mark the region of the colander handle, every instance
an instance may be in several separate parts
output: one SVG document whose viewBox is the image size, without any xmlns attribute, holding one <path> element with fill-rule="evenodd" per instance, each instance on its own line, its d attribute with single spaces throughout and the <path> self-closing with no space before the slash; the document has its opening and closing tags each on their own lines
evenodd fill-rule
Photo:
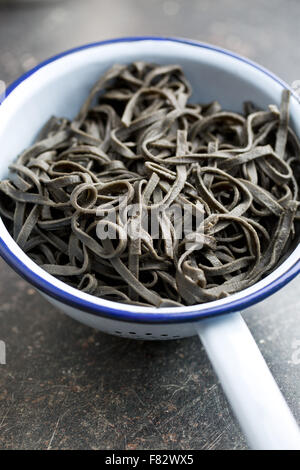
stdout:
<svg viewBox="0 0 300 470">
<path fill-rule="evenodd" d="M 261 450 L 300 450 L 300 432 L 296 422 L 279 389 L 245 322 L 239 313 L 232 313 L 204 319 L 196 325 L 198 333 L 226 395 L 237 418 L 251 448 Z"/>
</svg>

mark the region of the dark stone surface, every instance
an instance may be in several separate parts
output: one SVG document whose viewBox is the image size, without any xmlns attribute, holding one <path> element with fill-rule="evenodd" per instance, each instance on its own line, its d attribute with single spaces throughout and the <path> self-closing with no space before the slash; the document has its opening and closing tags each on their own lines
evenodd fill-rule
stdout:
<svg viewBox="0 0 300 470">
<path fill-rule="evenodd" d="M 7 343 L 7 365 L 0 365 L 0 449 L 243 449 L 247 447 L 204 352 L 196 338 L 161 343 L 139 342 L 111 337 L 76 323 L 53 308 L 1 261 L 0 266 L 0 339 Z M 232 49 L 265 65 L 289 82 L 300 78 L 300 70 L 298 58 L 300 3 L 295 0 L 283 0 L 242 2 L 238 0 L 200 1 L 116 0 L 109 2 L 98 0 L 73 1 L 72 0 L 0 1 L 0 79 L 8 82 L 50 55 L 80 44 L 116 36 L 140 34 L 159 34 L 191 37 Z M 292 358 L 300 335 L 299 311 L 300 307 L 299 290 L 300 286 L 298 278 L 271 298 L 244 313 L 246 321 L 296 417 L 300 423 L 300 365 Z"/>
</svg>

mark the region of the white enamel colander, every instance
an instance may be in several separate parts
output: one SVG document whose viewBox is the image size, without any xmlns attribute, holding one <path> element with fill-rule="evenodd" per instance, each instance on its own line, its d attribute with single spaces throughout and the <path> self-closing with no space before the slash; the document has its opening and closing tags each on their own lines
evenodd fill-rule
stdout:
<svg viewBox="0 0 300 470">
<path fill-rule="evenodd" d="M 294 247 L 293 251 L 277 269 L 253 286 L 227 298 L 204 304 L 187 307 L 155 308 L 127 305 L 104 300 L 81 292 L 54 278 L 34 263 L 15 243 L 0 219 L 0 254 L 15 270 L 37 288 L 49 301 L 74 319 L 105 332 L 127 338 L 149 340 L 164 340 L 199 335 L 227 396 L 251 447 L 255 449 L 300 449 L 300 433 L 297 425 L 246 325 L 238 312 L 272 294 L 297 275 L 300 269 L 300 245 Z M 53 115 L 74 118 L 92 86 L 103 72 L 115 63 L 127 63 L 137 60 L 150 61 L 163 64 L 174 63 L 181 65 L 194 90 L 193 102 L 208 102 L 217 99 L 224 108 L 241 112 L 243 100 L 251 100 L 263 108 L 272 102 L 279 105 L 282 89 L 288 86 L 268 71 L 248 60 L 228 51 L 208 45 L 184 39 L 149 37 L 137 37 L 111 40 L 83 46 L 56 56 L 37 66 L 10 86 L 0 100 L 0 178 L 7 176 L 9 165 L 23 149 L 33 142 L 44 123 Z M 290 109 L 292 125 L 300 138 L 300 105 L 296 97 L 292 96 Z"/>
</svg>

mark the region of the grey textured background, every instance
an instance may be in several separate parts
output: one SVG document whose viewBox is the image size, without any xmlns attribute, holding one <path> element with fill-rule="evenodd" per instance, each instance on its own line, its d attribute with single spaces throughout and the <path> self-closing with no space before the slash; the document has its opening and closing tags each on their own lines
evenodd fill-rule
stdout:
<svg viewBox="0 0 300 470">
<path fill-rule="evenodd" d="M 196 338 L 177 341 L 156 343 L 138 342 L 111 337 L 76 323 L 53 308 L 1 261 L 0 266 L 0 337 L 7 345 L 7 365 L 0 365 L 0 449 L 243 449 L 247 447 L 204 352 Z M 190 37 L 229 48 L 261 63 L 290 83 L 300 77 L 299 49 L 300 31 L 300 3 L 296 0 L 251 0 L 180 0 L 176 1 L 142 0 L 60 0 L 0 0 L 0 79 L 8 83 L 40 61 L 62 50 L 85 43 L 118 36 L 151 34 Z M 263 354 L 297 419 L 300 424 L 300 365 L 295 354 L 300 337 L 299 296 L 300 280 L 296 279 L 281 291 L 259 305 L 246 311 L 244 316 Z"/>
</svg>

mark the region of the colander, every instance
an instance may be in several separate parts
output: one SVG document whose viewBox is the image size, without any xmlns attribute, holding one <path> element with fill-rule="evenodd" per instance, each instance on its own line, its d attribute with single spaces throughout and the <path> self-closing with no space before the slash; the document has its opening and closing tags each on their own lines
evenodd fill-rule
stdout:
<svg viewBox="0 0 300 470">
<path fill-rule="evenodd" d="M 0 220 L 0 253 L 9 264 L 55 306 L 76 320 L 107 333 L 127 338 L 147 340 L 167 340 L 199 335 L 235 414 L 247 438 L 250 447 L 257 449 L 300 449 L 300 435 L 298 427 L 261 354 L 239 312 L 243 309 L 271 295 L 298 274 L 300 267 L 300 245 L 296 246 L 277 269 L 253 286 L 227 298 L 204 304 L 187 307 L 155 308 L 127 305 L 104 300 L 79 291 L 54 278 L 34 263 L 16 244 Z M 251 100 L 263 108 L 271 103 L 280 104 L 282 88 L 289 88 L 284 82 L 262 67 L 234 53 L 209 45 L 190 40 L 160 37 L 135 37 L 115 39 L 87 45 L 62 53 L 44 62 L 25 74 L 8 88 L 0 108 L 0 178 L 7 176 L 9 165 L 21 151 L 33 142 L 43 124 L 53 115 L 73 118 L 96 80 L 108 68 L 114 64 L 142 60 L 164 64 L 179 63 L 190 81 L 194 91 L 193 102 L 208 102 L 217 99 L 224 108 L 241 112 L 243 100 Z M 291 122 L 296 132 L 300 137 L 300 105 L 295 94 L 291 99 Z"/>
</svg>

